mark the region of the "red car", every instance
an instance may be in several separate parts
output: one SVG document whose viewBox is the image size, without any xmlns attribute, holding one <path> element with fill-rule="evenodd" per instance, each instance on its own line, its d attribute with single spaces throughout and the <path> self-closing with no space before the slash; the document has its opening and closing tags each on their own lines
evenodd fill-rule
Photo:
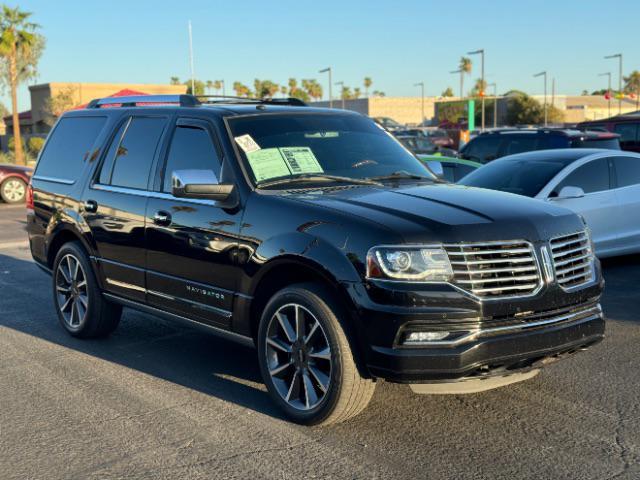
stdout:
<svg viewBox="0 0 640 480">
<path fill-rule="evenodd" d="M 5 203 L 14 204 L 24 202 L 27 191 L 27 186 L 33 173 L 33 169 L 29 167 L 6 164 L 0 164 L 0 197 Z"/>
</svg>

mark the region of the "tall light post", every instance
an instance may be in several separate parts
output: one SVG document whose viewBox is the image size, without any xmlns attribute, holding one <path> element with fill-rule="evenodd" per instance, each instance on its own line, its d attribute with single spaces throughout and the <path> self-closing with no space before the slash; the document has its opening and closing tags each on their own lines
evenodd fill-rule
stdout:
<svg viewBox="0 0 640 480">
<path fill-rule="evenodd" d="M 468 52 L 468 55 L 472 55 L 481 54 L 481 88 L 484 90 L 485 86 L 484 65 L 485 53 L 484 49 L 479 49 L 479 50 Z M 481 98 L 481 130 L 484 131 L 485 127 L 485 96 L 483 91 L 483 94 Z"/>
<path fill-rule="evenodd" d="M 189 47 L 190 71 L 191 69 L 191 94 L 196 96 L 195 87 L 194 61 L 193 54 L 192 30 L 191 22 L 189 19 L 188 25 Z"/>
<path fill-rule="evenodd" d="M 328 72 L 329 88 L 328 92 L 329 94 L 329 108 L 333 108 L 332 84 L 332 71 L 331 67 L 327 67 L 327 68 L 320 70 L 319 73 L 323 73 Z"/>
<path fill-rule="evenodd" d="M 425 107 L 424 86 L 424 82 L 420 82 L 413 85 L 416 86 L 420 86 L 421 88 L 421 114 L 422 119 L 421 121 L 421 125 L 424 124 L 425 118 Z"/>
<path fill-rule="evenodd" d="M 495 82 L 488 84 L 487 87 L 493 87 L 494 106 L 493 121 L 493 129 L 497 128 L 497 86 L 496 82 Z"/>
<path fill-rule="evenodd" d="M 335 82 L 335 85 L 339 85 L 340 87 L 340 95 L 342 103 L 342 109 L 345 110 L 345 104 L 344 91 L 343 93 L 344 87 L 344 82 L 342 81 L 338 81 L 340 82 Z"/>
<path fill-rule="evenodd" d="M 621 114 L 622 106 L 622 80 L 623 60 L 623 56 L 621 52 L 617 54 L 609 55 L 603 58 L 608 59 L 618 58 L 619 62 L 619 83 L 618 96 L 619 114 Z"/>
<path fill-rule="evenodd" d="M 548 119 L 547 102 L 547 71 L 544 71 L 534 75 L 534 77 L 538 77 L 543 76 L 544 78 L 544 125 L 546 128 Z"/>
<path fill-rule="evenodd" d="M 607 76 L 608 78 L 608 88 L 607 92 L 608 102 L 608 117 L 611 117 L 611 72 L 603 72 L 605 73 L 601 73 L 597 76 Z"/>
<path fill-rule="evenodd" d="M 463 96 L 463 78 L 464 72 L 461 68 L 450 72 L 452 74 L 459 74 L 460 76 L 460 81 L 459 79 L 460 85 L 460 100 L 462 100 Z"/>
</svg>

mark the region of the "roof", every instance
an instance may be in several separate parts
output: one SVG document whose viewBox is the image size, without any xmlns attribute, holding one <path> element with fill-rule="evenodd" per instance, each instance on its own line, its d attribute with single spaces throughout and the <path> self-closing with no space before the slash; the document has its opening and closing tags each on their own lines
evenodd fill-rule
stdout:
<svg viewBox="0 0 640 480">
<path fill-rule="evenodd" d="M 586 148 L 565 148 L 563 149 L 539 150 L 520 153 L 507 156 L 494 160 L 494 162 L 523 161 L 521 160 L 536 161 L 549 161 L 562 163 L 567 165 L 575 161 L 590 155 L 613 151 L 608 149 Z"/>
<path fill-rule="evenodd" d="M 23 111 L 18 113 L 19 120 L 28 120 L 32 119 L 32 114 L 31 110 L 26 110 L 28 111 Z M 13 117 L 11 116 L 13 115 L 8 115 L 2 118 L 5 122 L 12 122 Z"/>
</svg>

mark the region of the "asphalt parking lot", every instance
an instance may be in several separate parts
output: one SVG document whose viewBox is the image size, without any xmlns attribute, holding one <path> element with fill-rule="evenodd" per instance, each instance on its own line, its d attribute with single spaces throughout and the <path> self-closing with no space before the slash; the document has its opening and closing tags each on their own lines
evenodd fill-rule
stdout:
<svg viewBox="0 0 640 480">
<path fill-rule="evenodd" d="M 606 341 L 590 350 L 553 365 L 529 382 L 472 396 L 416 396 L 405 386 L 381 383 L 367 411 L 348 423 L 325 428 L 305 428 L 286 422 L 272 404 L 262 384 L 254 351 L 147 315 L 127 310 L 118 330 L 108 340 L 84 341 L 69 337 L 57 323 L 50 292 L 50 278 L 32 264 L 23 229 L 24 207 L 0 206 L 0 477 L 4 479 L 76 479 L 146 478 L 161 479 L 260 478 L 279 479 L 310 478 L 551 479 L 640 479 L 640 256 L 620 258 L 605 264 L 607 287 L 603 305 L 609 320 Z"/>
</svg>

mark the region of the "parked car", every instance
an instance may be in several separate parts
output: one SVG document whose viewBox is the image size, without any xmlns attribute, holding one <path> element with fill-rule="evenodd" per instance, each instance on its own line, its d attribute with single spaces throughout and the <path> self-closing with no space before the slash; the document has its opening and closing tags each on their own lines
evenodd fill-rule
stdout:
<svg viewBox="0 0 640 480">
<path fill-rule="evenodd" d="M 476 169 L 482 166 L 482 164 L 468 160 L 435 154 L 436 155 L 427 155 L 417 154 L 418 159 L 425 163 L 430 169 L 433 172 L 441 178 L 449 182 L 453 183 L 457 182 Z"/>
<path fill-rule="evenodd" d="M 596 253 L 600 258 L 605 257 L 640 252 L 640 155 L 630 152 L 595 149 L 568 149 L 531 152 L 505 157 L 484 166 L 462 179 L 460 183 L 469 186 L 487 188 L 528 196 L 566 207 L 582 215 L 591 231 Z"/>
<path fill-rule="evenodd" d="M 407 127 L 400 123 L 389 117 L 373 117 L 374 121 L 389 131 L 393 131 L 397 129 L 403 129 Z"/>
<path fill-rule="evenodd" d="M 399 129 L 394 131 L 394 135 L 400 135 L 419 136 L 428 138 L 430 142 L 440 148 L 444 149 L 455 150 L 455 145 L 453 140 L 445 130 L 432 127 L 427 128 L 421 127 L 416 128 L 411 128 Z"/>
<path fill-rule="evenodd" d="M 27 191 L 27 186 L 30 180 L 33 169 L 29 167 L 7 164 L 0 164 L 0 198 L 6 203 L 14 204 L 24 202 Z"/>
<path fill-rule="evenodd" d="M 579 123 L 577 127 L 582 130 L 599 130 L 612 132 L 620 135 L 620 143 L 621 149 L 640 153 L 640 113 L 629 114 L 616 116 L 602 120 L 597 120 Z"/>
<path fill-rule="evenodd" d="M 428 137 L 413 135 L 395 135 L 396 138 L 408 149 L 415 154 L 432 154 L 438 151 L 438 147 L 427 138 Z"/>
<path fill-rule="evenodd" d="M 619 135 L 611 133 L 591 131 L 582 131 L 566 129 L 533 128 L 525 129 L 500 129 L 482 133 L 473 138 L 460 149 L 460 157 L 482 163 L 486 163 L 501 157 L 529 151 L 565 148 L 602 148 L 620 150 Z"/>
<path fill-rule="evenodd" d="M 84 338 L 108 335 L 117 327 L 123 306 L 202 327 L 247 345 L 255 345 L 261 372 L 271 398 L 293 421 L 309 424 L 340 422 L 356 415 L 369 403 L 378 379 L 409 384 L 418 393 L 471 393 L 532 378 L 542 366 L 601 341 L 605 325 L 599 302 L 603 284 L 599 263 L 592 254 L 588 231 L 580 217 L 569 210 L 523 197 L 441 183 L 409 152 L 366 117 L 350 111 L 308 108 L 295 99 L 213 101 L 204 105 L 193 96 L 122 97 L 92 101 L 86 109 L 65 113 L 55 126 L 41 155 L 30 187 L 27 221 L 31 252 L 37 265 L 53 275 L 52 293 L 59 322 L 70 335 Z"/>
</svg>

